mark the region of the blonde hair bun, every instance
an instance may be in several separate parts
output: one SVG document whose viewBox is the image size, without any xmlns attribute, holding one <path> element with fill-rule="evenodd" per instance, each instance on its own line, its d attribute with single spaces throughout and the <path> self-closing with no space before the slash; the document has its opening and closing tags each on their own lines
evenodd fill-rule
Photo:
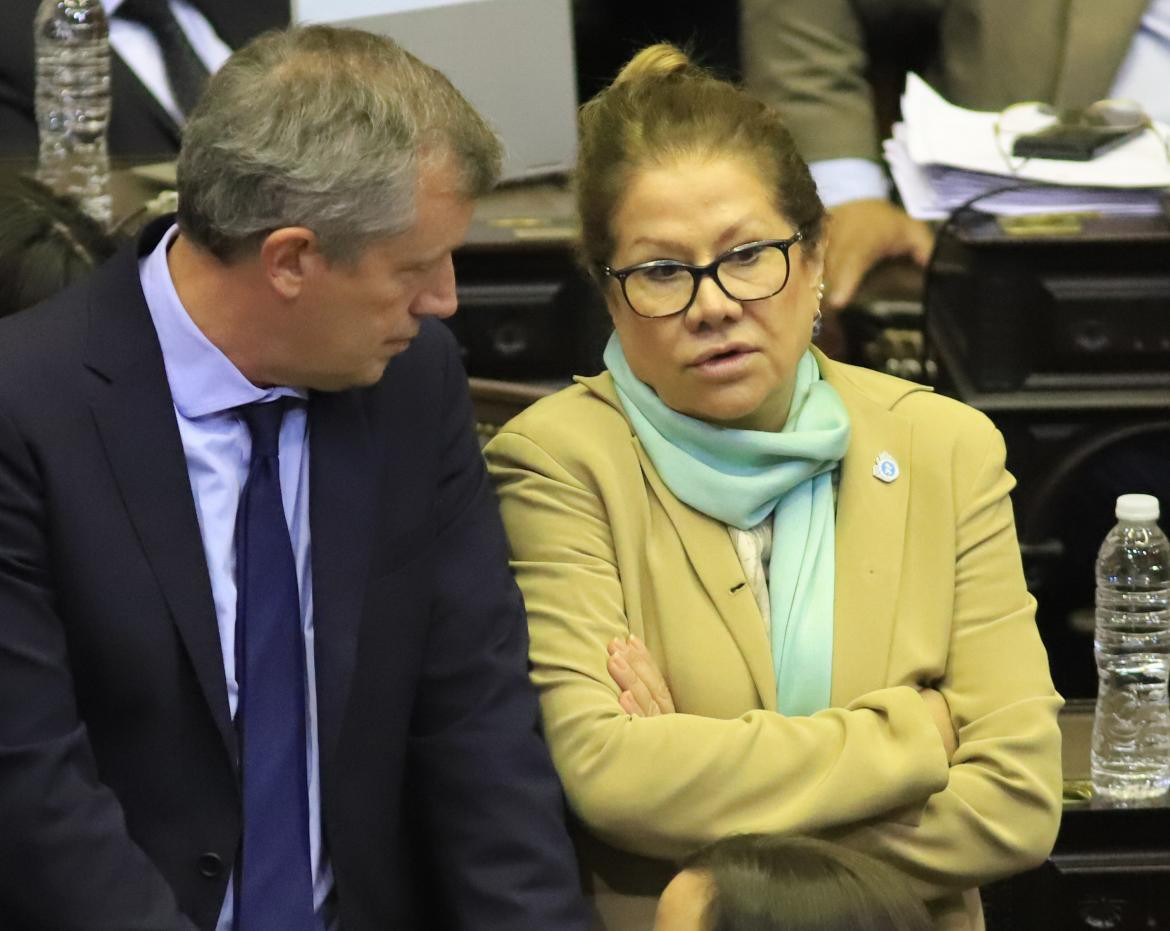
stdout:
<svg viewBox="0 0 1170 931">
<path fill-rule="evenodd" d="M 613 81 L 615 85 L 651 78 L 659 78 L 687 71 L 694 66 L 686 53 L 671 43 L 659 43 L 643 48 L 624 66 Z"/>
</svg>

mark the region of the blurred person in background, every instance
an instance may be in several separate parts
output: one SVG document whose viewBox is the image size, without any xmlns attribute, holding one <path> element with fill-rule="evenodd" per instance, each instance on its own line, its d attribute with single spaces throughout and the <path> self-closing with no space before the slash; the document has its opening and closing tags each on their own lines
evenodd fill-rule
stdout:
<svg viewBox="0 0 1170 931">
<path fill-rule="evenodd" d="M 867 271 L 885 258 L 907 257 L 924 266 L 934 243 L 930 228 L 889 201 L 890 188 L 880 156 L 881 133 L 888 132 L 871 84 L 872 71 L 893 69 L 884 96 L 900 96 L 906 64 L 921 72 L 949 101 L 972 110 L 999 111 L 1019 101 L 1041 101 L 1063 108 L 1083 107 L 1104 97 L 1136 100 L 1154 120 L 1170 121 L 1170 0 L 1112 0 L 1108 3 L 1078 3 L 1073 0 L 791 0 L 740 0 L 742 65 L 746 87 L 779 110 L 813 172 L 821 198 L 831 213 L 831 233 L 826 255 L 826 310 L 836 311 L 850 302 Z"/>
<path fill-rule="evenodd" d="M 0 317 L 34 305 L 83 278 L 115 252 L 118 243 L 71 200 L 57 196 L 31 178 L 13 174 L 0 178 Z"/>
<path fill-rule="evenodd" d="M 287 25 L 290 13 L 288 0 L 101 0 L 109 21 L 111 53 L 111 119 L 109 129 L 109 152 L 114 159 L 171 160 L 177 155 L 183 126 L 209 78 L 235 50 L 265 30 Z M 0 33 L 0 156 L 36 157 L 38 145 L 35 112 L 35 80 L 34 19 L 42 0 L 4 0 L 4 28 Z"/>
</svg>

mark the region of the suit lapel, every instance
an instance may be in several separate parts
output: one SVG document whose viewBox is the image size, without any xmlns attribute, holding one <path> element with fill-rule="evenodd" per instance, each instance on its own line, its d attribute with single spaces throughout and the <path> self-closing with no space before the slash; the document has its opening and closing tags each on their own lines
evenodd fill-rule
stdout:
<svg viewBox="0 0 1170 931">
<path fill-rule="evenodd" d="M 193 4 L 209 22 L 218 36 L 233 50 L 239 48 L 264 31 L 289 25 L 290 5 L 288 0 L 248 0 L 244 2 L 237 0 L 193 0 Z"/>
<path fill-rule="evenodd" d="M 674 526 L 692 567 L 740 651 L 758 693 L 762 708 L 776 710 L 776 685 L 769 642 L 759 611 L 726 527 L 717 521 L 696 511 L 682 502 L 668 490 L 641 444 L 634 438 L 643 471 L 668 517 Z"/>
<path fill-rule="evenodd" d="M 746 579 L 727 528 L 716 520 L 700 513 L 682 502 L 668 489 L 636 435 L 630 432 L 644 476 L 675 530 L 692 568 L 738 648 L 757 691 L 761 707 L 768 710 L 776 710 L 776 683 L 772 664 L 770 643 L 757 605 Z M 610 375 L 606 372 L 595 377 L 577 377 L 577 381 L 625 416 Z M 662 584 L 671 585 L 674 580 L 666 579 Z"/>
<path fill-rule="evenodd" d="M 333 757 L 340 734 L 355 663 L 358 635 L 364 603 L 378 493 L 370 429 L 359 393 L 354 391 L 331 394 L 313 394 L 309 407 L 310 467 L 310 504 L 316 672 L 320 746 L 323 765 Z"/>
<path fill-rule="evenodd" d="M 844 370 L 815 350 L 824 379 L 838 391 L 848 411 L 853 431 L 842 467 L 837 503 L 832 704 L 842 707 L 859 694 L 885 686 L 906 541 L 912 432 L 910 422 L 888 408 L 909 391 L 925 390 L 899 382 L 887 398 L 873 398 L 853 384 Z M 776 686 L 769 641 L 728 532 L 722 524 L 691 509 L 670 493 L 635 436 L 634 440 L 644 474 L 676 530 L 694 571 L 740 650 L 764 709 L 776 711 Z M 900 465 L 901 475 L 892 482 L 882 482 L 872 474 L 876 457 L 884 451 Z M 618 409 L 622 410 L 607 376 L 578 380 Z"/>
<path fill-rule="evenodd" d="M 91 407 L 101 441 L 123 501 L 165 599 L 229 755 L 236 760 L 237 745 L 228 710 L 226 682 L 211 587 L 182 446 L 161 353 L 140 286 L 136 258 L 128 249 L 95 275 L 91 290 L 86 365 L 104 380 L 91 397 Z M 170 220 L 149 230 L 143 239 L 144 248 L 152 248 Z"/>
<path fill-rule="evenodd" d="M 1107 97 L 1118 70 L 1132 42 L 1148 0 L 1068 0 L 1069 5 L 1063 55 L 1056 86 L 1055 103 L 1060 107 L 1079 107 Z"/>
<path fill-rule="evenodd" d="M 175 149 L 179 147 L 182 131 L 180 126 L 159 102 L 134 71 L 125 61 L 115 54 L 111 56 L 111 75 L 112 87 L 132 89 L 142 107 L 142 111 L 134 111 L 133 117 L 127 113 L 127 119 L 133 119 L 145 114 L 156 125 L 160 132 L 172 142 Z"/>
<path fill-rule="evenodd" d="M 915 477 L 910 473 L 911 423 L 858 391 L 850 381 L 841 377 L 835 366 L 822 364 L 822 371 L 841 396 L 850 415 L 852 437 L 843 463 L 837 499 L 835 608 L 832 695 L 833 705 L 844 705 L 858 695 L 885 685 L 906 540 L 909 488 Z M 874 477 L 875 459 L 885 452 L 899 465 L 900 475 L 889 483 Z"/>
</svg>

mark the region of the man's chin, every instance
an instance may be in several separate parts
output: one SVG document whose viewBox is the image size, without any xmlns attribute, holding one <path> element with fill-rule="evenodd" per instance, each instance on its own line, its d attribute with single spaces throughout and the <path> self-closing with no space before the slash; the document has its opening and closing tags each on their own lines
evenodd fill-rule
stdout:
<svg viewBox="0 0 1170 931">
<path fill-rule="evenodd" d="M 373 363 L 361 370 L 343 374 L 320 374 L 305 382 L 304 386 L 310 390 L 322 392 L 334 392 L 369 387 L 380 381 L 390 361 L 389 360 Z"/>
</svg>

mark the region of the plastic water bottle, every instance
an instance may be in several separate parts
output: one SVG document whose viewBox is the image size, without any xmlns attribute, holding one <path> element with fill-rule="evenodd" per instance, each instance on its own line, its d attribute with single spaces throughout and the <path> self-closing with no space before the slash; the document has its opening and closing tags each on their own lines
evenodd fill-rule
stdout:
<svg viewBox="0 0 1170 931">
<path fill-rule="evenodd" d="M 112 206 L 109 190 L 109 161 L 107 135 L 110 112 L 110 50 L 107 19 L 100 0 L 41 0 L 34 25 L 34 44 L 36 60 L 36 85 L 35 104 L 39 138 L 38 178 L 56 193 L 74 198 L 87 213 L 107 227 L 110 223 Z"/>
<path fill-rule="evenodd" d="M 1117 525 L 1110 531 L 1100 549 L 1097 564 L 1095 656 L 1100 680 L 1092 738 L 1091 773 L 1094 794 L 1104 799 L 1122 803 L 1159 797 L 1170 788 L 1170 708 L 1167 689 L 1170 666 L 1170 543 L 1158 526 L 1159 502 L 1151 495 L 1129 494 L 1118 498 L 1116 507 Z"/>
</svg>

